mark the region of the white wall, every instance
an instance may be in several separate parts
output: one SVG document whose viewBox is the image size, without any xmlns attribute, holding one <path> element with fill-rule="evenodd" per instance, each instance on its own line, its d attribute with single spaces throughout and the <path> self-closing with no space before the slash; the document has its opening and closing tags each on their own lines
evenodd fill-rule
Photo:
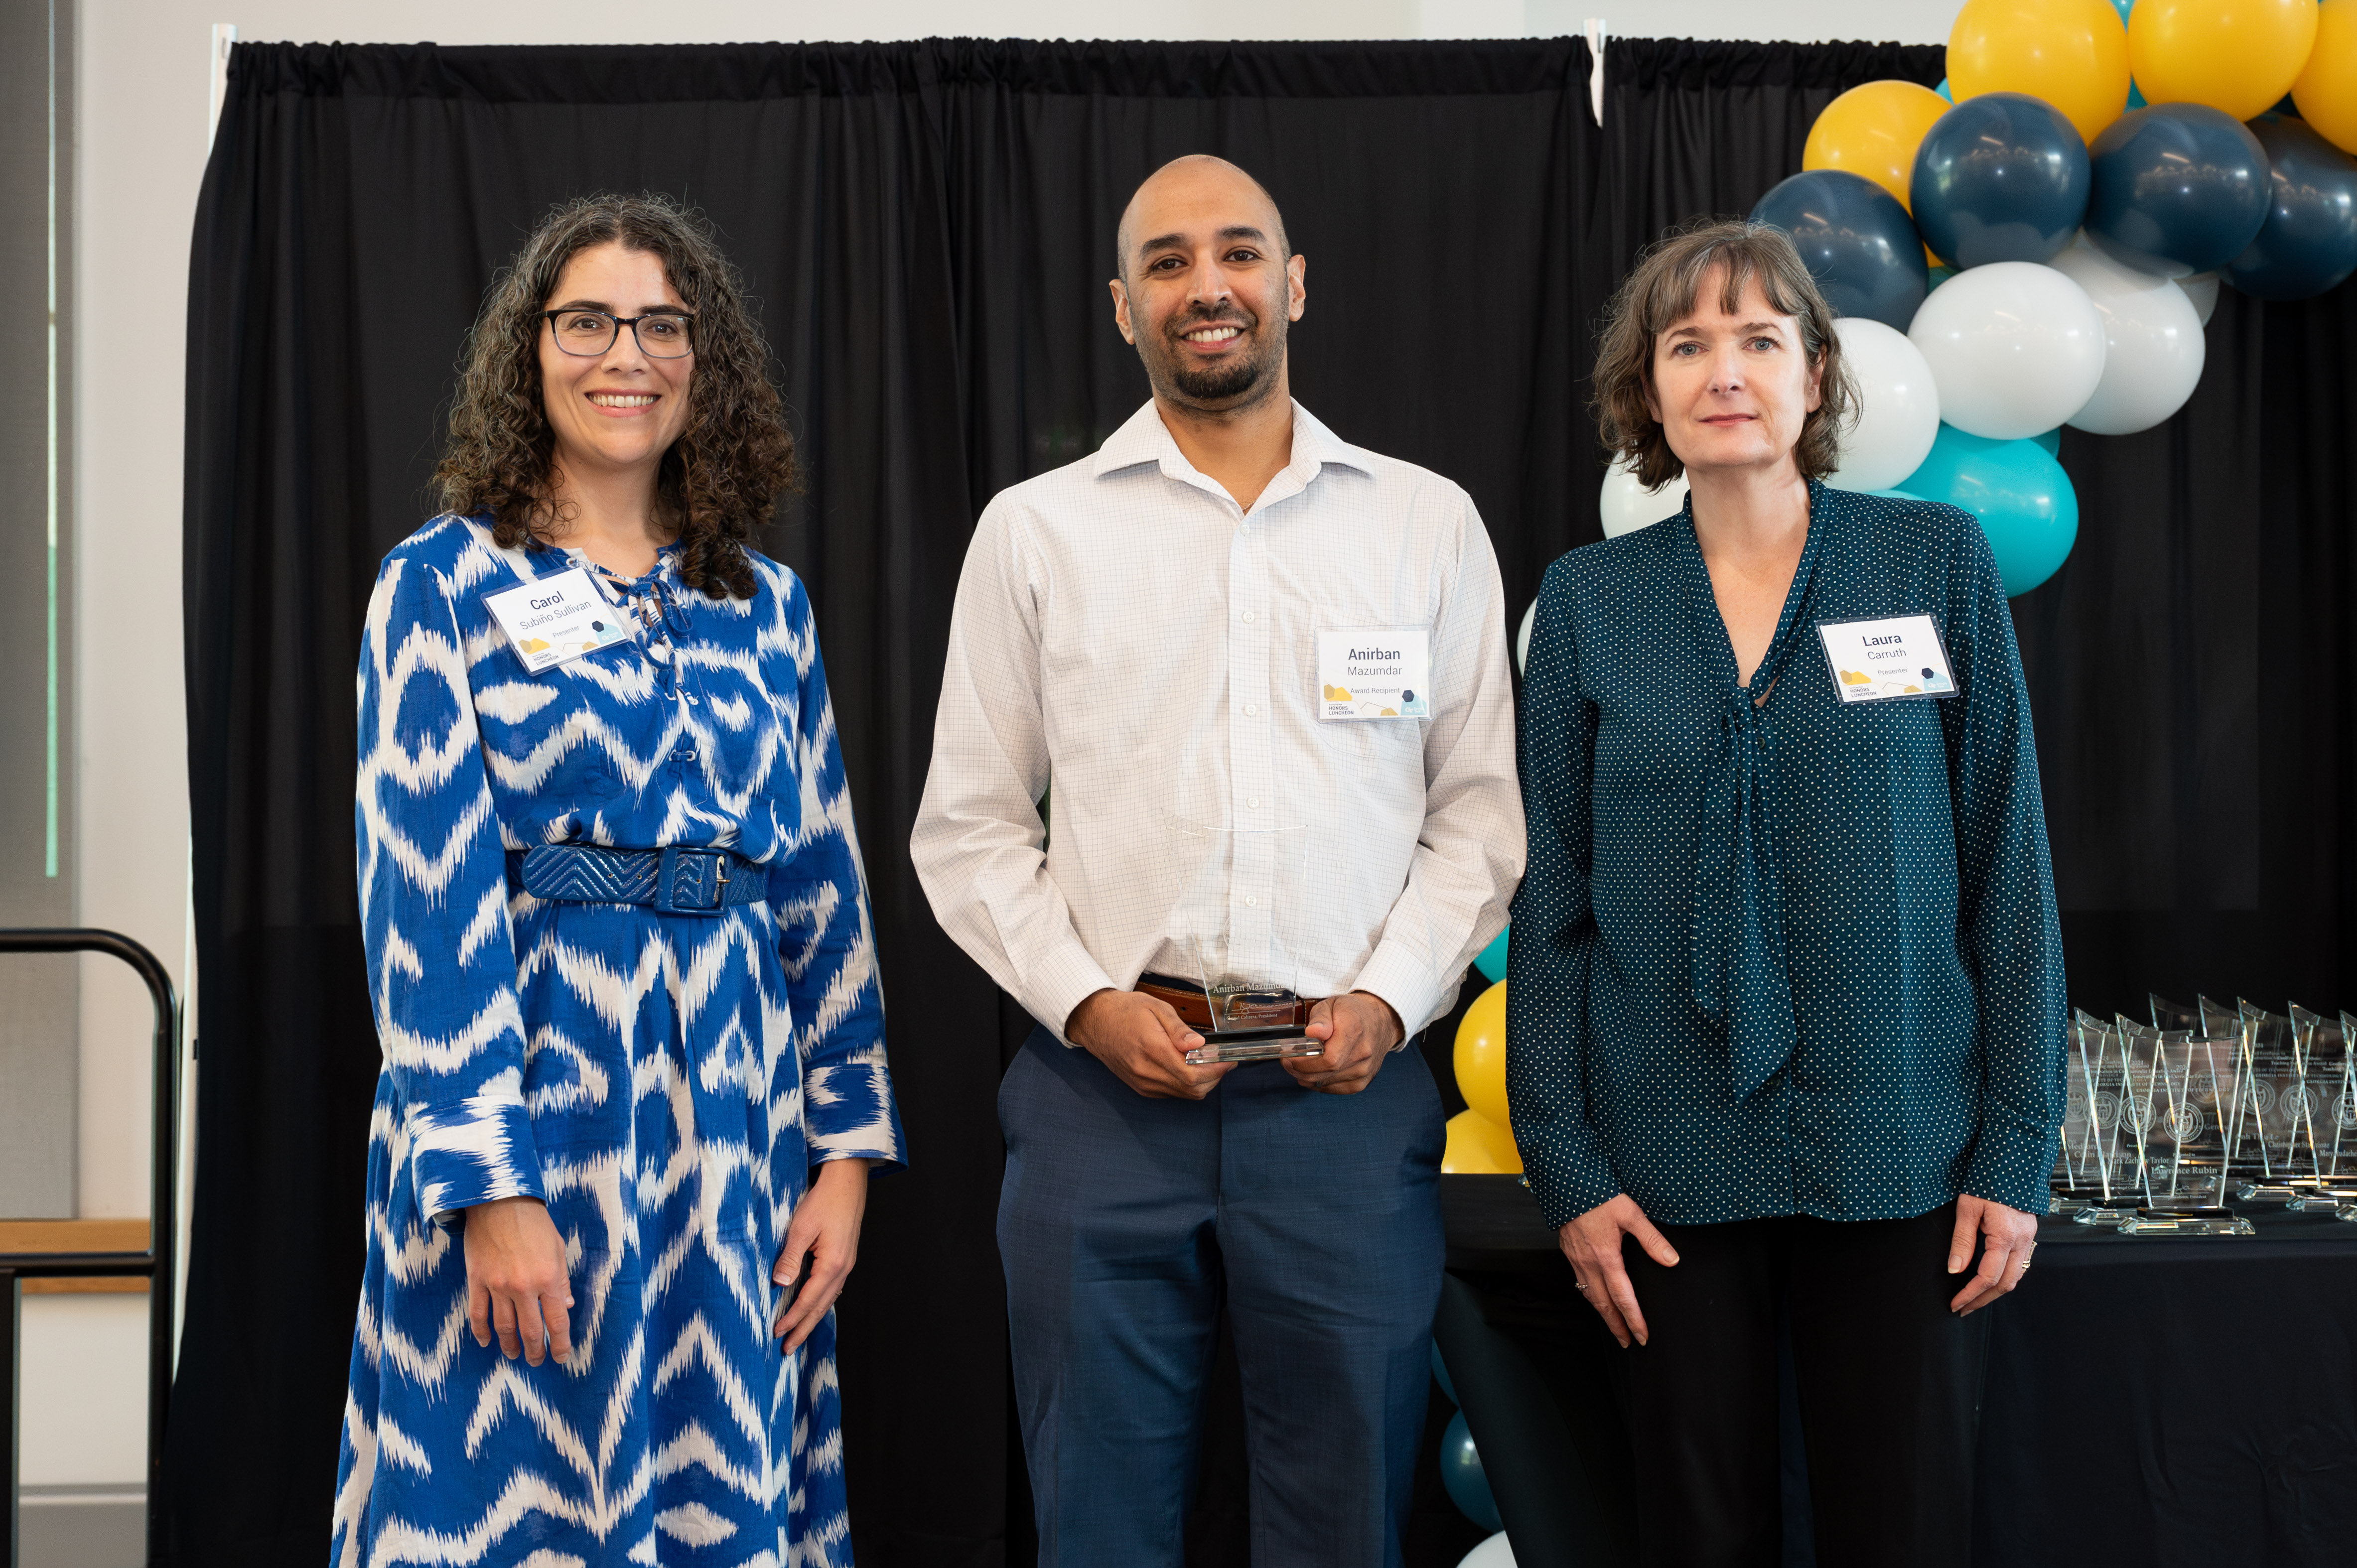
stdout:
<svg viewBox="0 0 2357 1568">
<path fill-rule="evenodd" d="M 180 973 L 184 946 L 186 805 L 179 633 L 183 302 L 194 203 L 206 156 L 210 24 L 234 22 L 242 39 L 469 44 L 902 38 L 975 33 L 1005 37 L 1438 38 L 1577 34 L 1583 16 L 1602 9 L 1615 36 L 1942 41 L 1962 0 L 1657 0 L 1621 21 L 1606 0 L 1268 0 L 1241 8 L 1210 0 L 1169 0 L 1146 11 L 1086 0 L 876 0 L 855 6 L 802 0 L 682 0 L 654 8 L 636 0 L 80 0 L 76 47 L 75 320 L 78 785 L 81 921 L 133 934 Z M 147 1212 L 145 993 L 110 961 L 86 961 L 79 1158 L 80 1207 L 85 1216 L 135 1216 Z M 78 1455 L 70 1482 L 137 1474 L 138 1421 L 113 1410 L 121 1399 L 71 1400 L 72 1380 L 50 1379 L 27 1397 L 27 1447 Z M 27 1365 L 50 1351 L 78 1360 L 95 1333 L 124 1366 L 142 1358 L 137 1315 L 105 1298 L 68 1298 L 27 1317 Z M 95 635 L 131 625 L 140 636 Z"/>
</svg>

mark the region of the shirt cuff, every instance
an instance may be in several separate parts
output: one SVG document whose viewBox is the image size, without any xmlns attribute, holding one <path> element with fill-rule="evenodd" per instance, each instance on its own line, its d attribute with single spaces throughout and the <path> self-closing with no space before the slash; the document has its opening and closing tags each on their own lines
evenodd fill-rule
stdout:
<svg viewBox="0 0 2357 1568">
<path fill-rule="evenodd" d="M 1101 990 L 1120 989 L 1074 936 L 1062 942 L 1034 970 L 1021 999 L 1035 1019 L 1046 1026 L 1062 1044 L 1071 1048 L 1074 1043 L 1064 1036 L 1063 1029 L 1073 1010 L 1089 996 Z"/>
<path fill-rule="evenodd" d="M 420 1108 L 412 1113 L 409 1125 L 411 1171 L 420 1213 L 425 1220 L 447 1226 L 462 1209 L 513 1196 L 546 1199 L 528 1111 L 519 1096 L 485 1092 L 447 1108 Z"/>
<path fill-rule="evenodd" d="M 2050 1179 L 2057 1155 L 2059 1129 L 2032 1129 L 2009 1122 L 1985 1120 L 1976 1136 L 1962 1186 L 1962 1192 L 2034 1215 L 2045 1213 L 2050 1199 Z"/>
<path fill-rule="evenodd" d="M 1567 1222 L 1621 1194 L 1623 1190 L 1591 1129 L 1581 1136 L 1566 1137 L 1559 1132 L 1528 1140 L 1516 1136 L 1529 1187 L 1537 1199 L 1543 1221 L 1550 1230 L 1558 1230 Z"/>
<path fill-rule="evenodd" d="M 1358 974 L 1344 990 L 1370 992 L 1383 1000 L 1399 1015 L 1406 1037 L 1413 1037 L 1444 1010 L 1455 991 L 1436 983 L 1426 964 L 1401 945 L 1386 938 L 1378 947 Z"/>
</svg>

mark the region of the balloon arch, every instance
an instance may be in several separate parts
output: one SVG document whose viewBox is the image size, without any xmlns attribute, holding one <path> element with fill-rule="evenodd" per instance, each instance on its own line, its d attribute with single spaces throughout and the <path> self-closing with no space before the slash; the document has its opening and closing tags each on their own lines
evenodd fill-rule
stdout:
<svg viewBox="0 0 2357 1568">
<path fill-rule="evenodd" d="M 1768 191 L 1750 216 L 1790 232 L 1828 297 L 1861 400 L 1834 485 L 1955 504 L 1979 517 L 2009 595 L 2029 592 L 2061 565 L 2078 532 L 2078 502 L 2057 456 L 2063 424 L 2097 435 L 2128 435 L 2166 422 L 2190 397 L 2204 367 L 2204 329 L 2222 285 L 2267 301 L 2305 299 L 2339 285 L 2357 263 L 2357 0 L 1967 0 L 1948 38 L 1947 79 L 1937 91 L 1898 80 L 1866 83 L 1832 101 L 1810 130 L 1800 171 Z M 1445 1171 L 1519 1172 L 1504 1098 L 1506 934 L 1477 961 L 1491 986 L 1469 1007 L 1456 1041 L 1456 1074 L 1469 1109 L 1449 1122 Z M 1684 479 L 1650 491 L 1618 464 L 1605 477 L 1599 510 L 1608 538 L 1661 521 L 1684 503 Z M 1517 635 L 1518 665 L 1526 650 L 1531 614 Z"/>
</svg>

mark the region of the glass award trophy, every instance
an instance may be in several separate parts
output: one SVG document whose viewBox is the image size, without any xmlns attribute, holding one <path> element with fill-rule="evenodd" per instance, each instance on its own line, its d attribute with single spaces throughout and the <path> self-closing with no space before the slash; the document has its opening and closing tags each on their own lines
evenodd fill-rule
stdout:
<svg viewBox="0 0 2357 1568">
<path fill-rule="evenodd" d="M 2295 1178 L 2314 1169 L 2302 1170 L 2300 1133 L 2307 1119 L 2290 1020 L 2238 999 L 2242 1080 L 2233 1112 L 2232 1144 L 2242 1156 L 2242 1168 L 2232 1188 L 2241 1201 L 2287 1203 L 2300 1195 Z"/>
<path fill-rule="evenodd" d="M 1171 862 L 1184 875 L 1169 936 L 1183 956 L 1184 973 L 1174 978 L 1202 1001 L 1200 1012 L 1189 1004 L 1179 1015 L 1204 1042 L 1185 1056 L 1192 1066 L 1319 1056 L 1324 1047 L 1306 1035 L 1310 1001 L 1297 995 L 1298 959 L 1308 911 L 1305 907 L 1306 828 L 1243 829 L 1209 826 L 1173 818 L 1169 825 Z"/>
<path fill-rule="evenodd" d="M 2357 1110 L 2350 1101 L 2350 1060 L 2343 1019 L 2330 1018 L 2294 1004 L 2287 1010 L 2286 1023 L 2289 1038 L 2290 1072 L 2283 1096 L 2287 1115 L 2284 1185 L 2291 1191 L 2286 1206 L 2294 1211 L 2335 1212 L 2357 1205 L 2357 1157 L 2343 1171 L 2343 1149 L 2351 1144 L 2351 1130 L 2341 1122 Z"/>
<path fill-rule="evenodd" d="M 2234 1015 L 2202 997 L 2192 1006 L 2174 1004 L 2154 993 L 2147 999 L 2156 1031 L 2185 1035 L 2184 1061 L 2163 1083 L 2175 1093 L 2169 1103 L 2174 1138 L 2173 1168 L 2174 1198 L 2190 1197 L 2204 1204 L 2222 1204 L 2231 1194 L 2227 1175 L 2227 1129 L 2240 1076 L 2240 1026 Z"/>
<path fill-rule="evenodd" d="M 2068 1212 L 2076 1223 L 2115 1226 L 2132 1216 L 2136 1204 L 2120 1160 L 2120 1134 L 2126 1101 L 2125 1063 L 2114 1027 L 2092 1015 L 2077 1010 L 2071 1027 L 2066 1066 L 2078 1080 L 2077 1099 L 2084 1112 L 2074 1131 L 2066 1105 L 2065 1145 L 2073 1155 L 2074 1189 Z"/>
<path fill-rule="evenodd" d="M 2248 1235 L 2255 1233 L 2249 1221 L 2223 1206 L 2217 1190 L 2216 1122 L 2195 1095 L 2200 1051 L 2190 1030 L 2154 1030 L 2124 1016 L 2117 1020 L 2125 1090 L 2122 1115 L 2134 1146 L 2136 1209 L 2117 1228 L 2130 1235 Z"/>
</svg>

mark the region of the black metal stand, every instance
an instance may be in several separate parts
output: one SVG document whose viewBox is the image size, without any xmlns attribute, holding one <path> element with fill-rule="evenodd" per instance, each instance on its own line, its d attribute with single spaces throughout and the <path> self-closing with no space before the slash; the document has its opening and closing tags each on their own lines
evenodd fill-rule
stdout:
<svg viewBox="0 0 2357 1568">
<path fill-rule="evenodd" d="M 167 972 L 149 949 L 117 932 L 91 929 L 0 929 L 0 953 L 105 952 L 133 967 L 148 988 L 155 1009 L 152 1182 L 149 1248 L 145 1252 L 0 1253 L 0 1483 L 5 1486 L 5 1512 L 0 1512 L 0 1568 L 16 1568 L 17 1561 L 18 1383 L 22 1280 L 28 1278 L 145 1276 L 150 1282 L 149 1377 L 146 1477 L 147 1559 L 153 1564 L 163 1555 L 161 1465 L 172 1375 L 177 1223 L 178 1065 L 181 1024 L 178 1003 Z"/>
</svg>

